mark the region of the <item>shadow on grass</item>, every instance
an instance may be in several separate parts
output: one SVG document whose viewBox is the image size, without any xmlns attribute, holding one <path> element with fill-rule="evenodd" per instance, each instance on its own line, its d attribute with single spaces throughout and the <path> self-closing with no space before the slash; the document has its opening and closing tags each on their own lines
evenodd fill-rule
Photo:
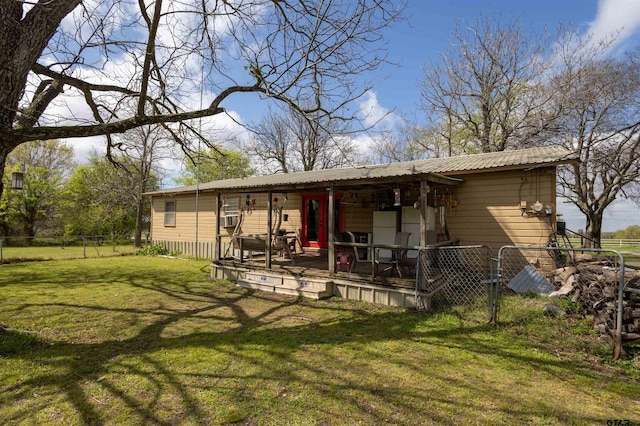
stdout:
<svg viewBox="0 0 640 426">
<path fill-rule="evenodd" d="M 167 425 L 188 420 L 197 423 L 220 423 L 254 415 L 247 409 L 242 413 L 231 412 L 213 420 L 211 410 L 196 396 L 202 392 L 224 388 L 230 400 L 244 401 L 258 398 L 261 384 L 276 383 L 284 388 L 303 388 L 331 401 L 315 421 L 341 423 L 334 407 L 349 407 L 356 417 L 344 417 L 349 420 L 359 419 L 367 423 L 451 423 L 452 417 L 446 413 L 483 409 L 474 399 L 457 398 L 455 392 L 438 392 L 430 382 L 464 390 L 463 395 L 490 395 L 509 419 L 544 418 L 555 412 L 554 421 L 562 421 L 562 410 L 554 407 L 554 401 L 523 405 L 520 395 L 506 391 L 501 384 L 449 372 L 445 358 L 441 369 L 429 364 L 438 360 L 423 358 L 419 353 L 433 347 L 464 354 L 472 359 L 486 357 L 499 364 L 522 365 L 554 377 L 566 368 L 590 382 L 599 374 L 566 362 L 523 350 L 524 342 L 505 343 L 504 339 L 492 339 L 491 334 L 500 332 L 485 324 L 465 324 L 452 317 L 442 322 L 432 315 L 410 311 L 384 309 L 338 301 L 314 302 L 242 290 L 229 286 L 186 283 L 180 275 L 149 281 L 149 270 L 132 271 L 125 276 L 105 268 L 84 271 L 91 276 L 100 276 L 101 281 L 114 280 L 162 298 L 164 305 L 156 308 L 135 308 L 78 303 L 23 304 L 19 310 L 59 308 L 79 313 L 87 311 L 102 312 L 106 320 L 117 315 L 145 316 L 152 319 L 133 335 L 94 342 L 45 341 L 32 334 L 5 328 L 1 334 L 0 356 L 9 359 L 34 360 L 56 372 L 36 371 L 1 390 L 4 404 L 17 404 L 46 388 L 63 394 L 85 424 L 97 424 L 114 421 L 87 389 L 88 381 L 139 417 L 137 422 Z M 227 361 L 224 368 L 198 368 L 190 372 L 160 361 L 155 355 L 161 352 L 182 351 L 186 354 L 199 348 L 224 356 Z M 144 378 L 152 395 L 144 398 L 127 388 L 126 382 L 108 378 L 115 369 L 130 376 Z M 172 336 L 171 327 L 187 320 L 195 320 L 207 330 Z M 387 369 L 411 372 L 424 378 L 422 382 L 403 383 L 401 374 L 393 380 L 379 366 L 382 361 Z M 170 420 L 161 408 L 168 393 L 180 401 L 175 404 L 183 411 Z M 581 413 L 578 408 L 569 410 L 567 418 L 580 423 L 596 423 L 605 420 Z M 8 420 L 13 423 L 27 420 L 35 407 L 27 404 Z M 71 277 L 61 270 L 53 280 L 63 283 Z M 29 277 L 35 283 L 52 281 L 36 273 Z M 431 410 L 435 406 L 448 406 L 447 410 Z M 453 368 L 461 368 L 456 359 Z"/>
</svg>

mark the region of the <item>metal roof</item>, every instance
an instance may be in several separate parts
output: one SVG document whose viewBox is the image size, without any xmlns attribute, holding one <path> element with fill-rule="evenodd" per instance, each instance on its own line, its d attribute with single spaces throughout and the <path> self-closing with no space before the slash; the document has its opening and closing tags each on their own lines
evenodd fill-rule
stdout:
<svg viewBox="0 0 640 426">
<path fill-rule="evenodd" d="M 457 176 L 475 172 L 516 169 L 559 164 L 577 161 L 577 155 L 561 146 L 549 146 L 519 150 L 430 159 L 395 163 L 359 166 L 350 168 L 317 170 L 283 174 L 277 174 L 236 179 L 231 179 L 202 183 L 198 187 L 199 191 L 262 190 L 320 187 L 327 185 L 360 185 L 392 179 L 411 180 L 429 179 L 442 182 L 456 183 L 461 181 Z M 196 185 L 174 188 L 147 193 L 147 195 L 173 194 L 197 191 Z"/>
</svg>

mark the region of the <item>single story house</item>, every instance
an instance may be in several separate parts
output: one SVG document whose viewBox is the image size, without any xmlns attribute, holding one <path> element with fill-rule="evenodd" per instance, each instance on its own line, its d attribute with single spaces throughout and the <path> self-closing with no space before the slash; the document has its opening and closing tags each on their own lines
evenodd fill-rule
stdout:
<svg viewBox="0 0 640 426">
<path fill-rule="evenodd" d="M 151 240 L 182 253 L 212 259 L 212 278 L 227 278 L 251 288 L 316 297 L 332 296 L 341 283 L 359 282 L 356 293 L 360 295 L 364 289 L 379 289 L 392 304 L 411 305 L 411 286 L 401 283 L 413 274 L 403 268 L 411 263 L 417 248 L 442 244 L 487 245 L 496 252 L 503 245 L 545 245 L 556 228 L 556 166 L 577 161 L 575 154 L 558 145 L 528 149 L 394 163 L 223 180 L 152 192 Z M 398 257 L 406 261 L 400 265 Z"/>
</svg>

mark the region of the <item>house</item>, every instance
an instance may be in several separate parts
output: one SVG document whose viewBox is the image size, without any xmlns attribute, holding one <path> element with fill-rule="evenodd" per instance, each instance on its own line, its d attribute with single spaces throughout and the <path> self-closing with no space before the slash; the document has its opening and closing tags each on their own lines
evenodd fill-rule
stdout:
<svg viewBox="0 0 640 426">
<path fill-rule="evenodd" d="M 404 259 L 415 258 L 418 247 L 452 244 L 489 246 L 496 252 L 503 245 L 545 245 L 556 226 L 556 166 L 577 161 L 576 155 L 561 147 L 552 146 L 520 150 L 328 170 L 322 170 L 216 181 L 148 193 L 152 198 L 151 240 L 182 253 L 212 259 L 212 277 L 229 278 L 247 287 L 322 298 L 334 294 L 338 282 L 360 282 L 357 293 L 361 294 L 364 289 L 379 289 L 392 304 L 411 305 L 412 284 L 407 284 L 398 263 L 383 266 L 386 273 L 379 272 L 380 261 L 398 250 L 398 234 L 409 238 L 402 242 Z"/>
</svg>

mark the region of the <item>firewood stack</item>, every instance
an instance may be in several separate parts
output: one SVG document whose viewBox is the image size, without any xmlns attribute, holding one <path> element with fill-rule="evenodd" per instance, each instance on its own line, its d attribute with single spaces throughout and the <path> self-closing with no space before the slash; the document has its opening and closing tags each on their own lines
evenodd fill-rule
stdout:
<svg viewBox="0 0 640 426">
<path fill-rule="evenodd" d="M 558 290 L 550 295 L 570 297 L 572 301 L 582 307 L 586 315 L 593 318 L 593 326 L 603 340 L 615 339 L 616 320 L 617 316 L 619 270 L 617 258 L 607 258 L 582 255 L 576 258 L 574 264 L 554 271 L 553 280 Z M 636 292 L 624 292 L 622 336 L 623 340 L 627 341 L 640 339 L 640 290 Z M 640 270 L 625 268 L 625 278 L 626 288 L 640 289 Z"/>
</svg>

